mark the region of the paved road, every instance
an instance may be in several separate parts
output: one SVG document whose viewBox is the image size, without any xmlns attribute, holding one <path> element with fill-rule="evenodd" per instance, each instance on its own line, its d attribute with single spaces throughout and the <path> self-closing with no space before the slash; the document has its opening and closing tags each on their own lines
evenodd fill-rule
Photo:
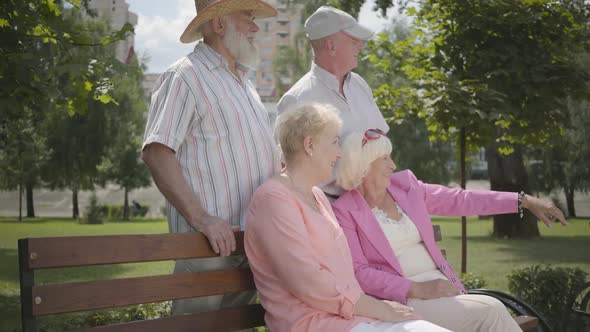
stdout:
<svg viewBox="0 0 590 332">
<path fill-rule="evenodd" d="M 39 189 L 34 192 L 35 208 L 37 216 L 70 216 L 72 207 L 71 200 L 71 192 L 67 191 L 50 191 L 46 189 Z M 150 207 L 149 216 L 161 216 L 161 209 L 165 204 L 164 198 L 154 184 L 150 187 L 137 190 L 130 193 L 129 197 L 130 201 L 135 200 Z M 99 204 L 113 204 L 122 205 L 124 198 L 124 192 L 114 185 L 108 185 L 105 189 L 100 188 L 96 191 Z M 18 215 L 18 196 L 17 192 L 0 192 L 0 216 L 14 216 Z M 575 199 L 577 214 L 581 216 L 590 216 L 590 195 L 578 193 Z M 489 189 L 489 182 L 478 180 L 476 181 L 470 181 L 466 184 L 468 189 Z M 87 205 L 92 192 L 84 191 L 79 194 L 80 209 L 82 213 Z M 560 193 L 559 198 L 564 201 L 564 196 Z M 27 212 L 23 205 L 23 214 Z M 451 186 L 456 186 L 456 184 L 451 184 Z"/>
</svg>

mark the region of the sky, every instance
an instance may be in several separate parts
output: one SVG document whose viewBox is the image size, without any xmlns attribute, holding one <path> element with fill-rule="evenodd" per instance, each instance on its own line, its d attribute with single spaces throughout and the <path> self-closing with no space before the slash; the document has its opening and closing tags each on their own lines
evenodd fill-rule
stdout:
<svg viewBox="0 0 590 332">
<path fill-rule="evenodd" d="M 135 51 L 141 57 L 147 56 L 149 60 L 146 62 L 148 68 L 147 73 L 160 73 L 179 58 L 192 51 L 194 44 L 182 44 L 178 39 L 188 24 L 196 14 L 194 0 L 126 0 L 130 6 L 130 10 L 138 15 L 138 23 L 135 29 Z M 376 31 L 382 30 L 390 20 L 373 11 L 374 0 L 368 0 L 361 8 L 359 19 L 360 23 Z M 395 10 L 390 10 L 387 16 L 391 17 Z"/>
</svg>

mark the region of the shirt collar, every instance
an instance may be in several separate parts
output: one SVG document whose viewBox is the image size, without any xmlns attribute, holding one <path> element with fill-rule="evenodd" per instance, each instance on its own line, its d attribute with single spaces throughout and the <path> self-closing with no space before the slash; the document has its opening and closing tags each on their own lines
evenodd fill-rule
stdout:
<svg viewBox="0 0 590 332">
<path fill-rule="evenodd" d="M 208 69 L 211 70 L 220 67 L 228 68 L 227 60 L 220 54 L 212 48 L 201 39 L 196 43 L 194 50 L 195 53 L 199 53 L 204 55 L 205 60 L 204 62 Z M 237 62 L 236 67 L 243 75 L 250 70 L 249 67 Z"/>
<path fill-rule="evenodd" d="M 329 88 L 337 92 L 338 94 L 339 88 L 339 84 L 338 80 L 335 75 L 329 72 L 312 61 L 311 70 L 312 74 L 316 77 L 324 84 Z M 349 82 L 350 74 L 348 72 L 344 80 L 345 84 Z"/>
</svg>

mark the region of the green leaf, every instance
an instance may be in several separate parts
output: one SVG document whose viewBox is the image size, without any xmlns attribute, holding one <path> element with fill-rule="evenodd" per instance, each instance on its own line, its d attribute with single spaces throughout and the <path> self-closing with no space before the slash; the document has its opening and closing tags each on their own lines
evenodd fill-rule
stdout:
<svg viewBox="0 0 590 332">
<path fill-rule="evenodd" d="M 0 19 L 0 28 L 5 27 L 6 27 L 10 26 L 9 21 L 5 19 L 1 18 Z"/>
<path fill-rule="evenodd" d="M 511 154 L 514 153 L 515 149 L 513 148 L 515 147 L 509 146 L 505 147 L 498 147 L 498 151 L 501 155 L 505 155 L 506 156 Z"/>
<path fill-rule="evenodd" d="M 53 12 L 55 16 L 59 16 L 61 12 L 59 9 L 60 8 L 56 5 L 54 0 L 44 0 L 41 2 L 45 2 L 51 13 L 52 12 Z"/>
<path fill-rule="evenodd" d="M 114 103 L 115 105 L 119 105 L 119 104 L 111 95 L 107 94 L 99 94 L 101 95 L 96 95 L 95 94 L 94 99 L 99 101 L 103 103 L 103 104 Z"/>
<path fill-rule="evenodd" d="M 78 0 L 66 0 L 75 7 L 78 8 L 80 8 L 80 1 Z"/>
</svg>

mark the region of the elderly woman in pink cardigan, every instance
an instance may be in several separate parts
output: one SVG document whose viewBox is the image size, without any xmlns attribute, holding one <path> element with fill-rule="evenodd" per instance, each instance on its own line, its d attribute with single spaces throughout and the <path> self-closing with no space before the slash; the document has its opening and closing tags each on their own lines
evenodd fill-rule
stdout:
<svg viewBox="0 0 590 332">
<path fill-rule="evenodd" d="M 339 135 L 341 123 L 336 111 L 323 105 L 308 105 L 282 114 L 277 121 L 276 133 L 283 152 L 285 167 L 281 174 L 269 180 L 257 189 L 250 203 L 245 234 L 245 247 L 261 302 L 266 311 L 265 321 L 270 331 L 277 332 L 297 331 L 324 332 L 351 331 L 355 332 L 408 331 L 442 332 L 447 330 L 422 320 L 409 307 L 392 301 L 380 300 L 364 293 L 355 278 L 349 249 L 343 233 L 324 194 L 317 186 L 330 178 L 334 166 L 340 155 Z"/>
<path fill-rule="evenodd" d="M 457 216 L 464 215 L 516 213 L 520 209 L 527 208 L 548 225 L 557 219 L 565 224 L 565 219 L 561 211 L 550 203 L 524 194 L 505 192 L 460 190 L 420 182 L 409 169 L 394 174 L 396 166 L 390 157 L 392 149 L 391 143 L 380 130 L 369 130 L 364 133 L 352 133 L 343 141 L 341 158 L 335 171 L 336 182 L 347 191 L 331 204 L 347 239 L 352 255 L 356 278 L 364 292 L 377 298 L 398 301 L 411 307 L 426 320 L 454 331 L 521 331 L 504 306 L 497 300 L 487 296 L 466 294 L 464 287 L 435 242 L 430 215 Z"/>
</svg>

